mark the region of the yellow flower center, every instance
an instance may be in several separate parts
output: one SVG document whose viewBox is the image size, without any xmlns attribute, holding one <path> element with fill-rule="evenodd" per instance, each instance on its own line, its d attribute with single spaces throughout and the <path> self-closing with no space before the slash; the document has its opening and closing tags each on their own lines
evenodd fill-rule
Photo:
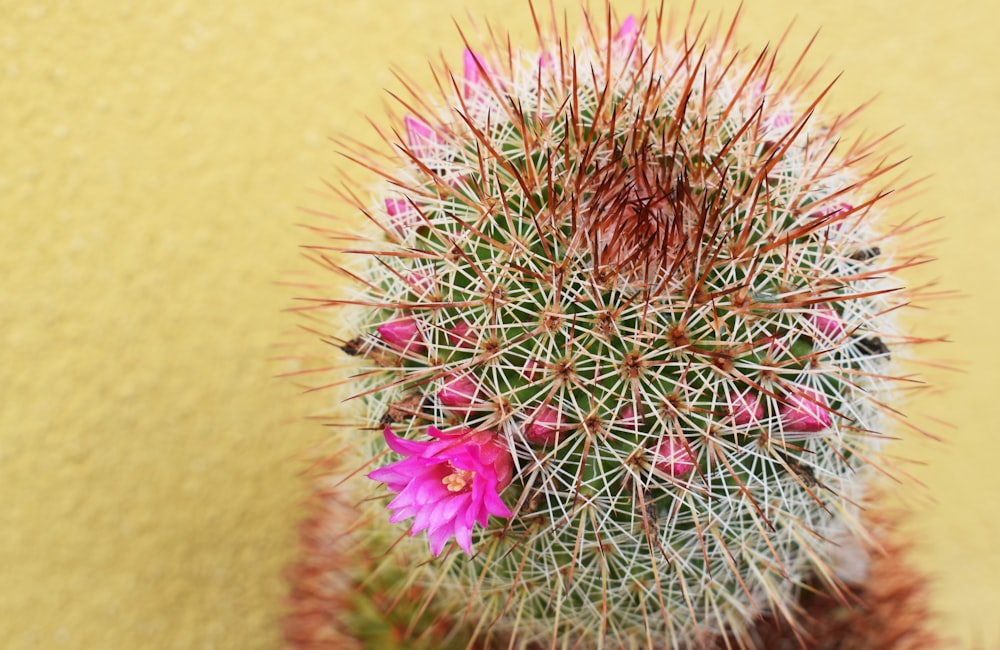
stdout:
<svg viewBox="0 0 1000 650">
<path fill-rule="evenodd" d="M 446 486 L 449 492 L 460 492 L 470 485 L 475 474 L 473 471 L 455 469 L 452 473 L 442 479 L 442 483 Z"/>
</svg>

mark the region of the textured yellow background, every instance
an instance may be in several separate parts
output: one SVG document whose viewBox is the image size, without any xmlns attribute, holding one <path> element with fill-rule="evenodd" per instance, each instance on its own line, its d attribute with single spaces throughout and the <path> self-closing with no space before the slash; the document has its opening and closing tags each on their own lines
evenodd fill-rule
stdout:
<svg viewBox="0 0 1000 650">
<path fill-rule="evenodd" d="M 367 132 L 362 115 L 380 113 L 393 62 L 426 79 L 422 61 L 443 51 L 453 58 L 461 46 L 449 17 L 482 14 L 514 29 L 517 41 L 530 45 L 526 4 L 501 0 L 188 2 L 101 0 L 77 3 L 0 0 L 0 593 L 0 648 L 277 648 L 284 590 L 280 570 L 293 558 L 302 496 L 302 452 L 323 432 L 298 418 L 316 406 L 287 383 L 273 380 L 275 345 L 294 321 L 280 312 L 294 291 L 274 284 L 284 270 L 298 267 L 297 206 L 331 207 L 311 190 L 336 173 L 331 134 Z M 798 14 L 795 44 L 822 26 L 813 62 L 829 61 L 831 72 L 846 70 L 831 103 L 843 109 L 882 91 L 865 122 L 878 130 L 905 125 L 898 141 L 912 157 L 913 176 L 935 173 L 912 208 L 946 217 L 936 274 L 969 297 L 941 305 L 920 320 L 922 333 L 948 332 L 957 343 L 938 353 L 962 361 L 965 374 L 933 374 L 949 393 L 925 396 L 918 406 L 953 423 L 945 446 L 909 445 L 928 465 L 915 468 L 937 499 L 915 525 L 922 564 L 936 573 L 935 604 L 943 615 L 941 626 L 971 644 L 997 641 L 1000 603 L 1000 434 L 998 430 L 997 247 L 1000 241 L 996 11 L 990 2 L 830 0 L 806 3 L 753 0 L 746 9 L 742 39 L 760 47 Z M 720 0 L 702 2 L 700 12 L 736 4 Z M 623 13 L 639 3 L 621 2 Z"/>
</svg>

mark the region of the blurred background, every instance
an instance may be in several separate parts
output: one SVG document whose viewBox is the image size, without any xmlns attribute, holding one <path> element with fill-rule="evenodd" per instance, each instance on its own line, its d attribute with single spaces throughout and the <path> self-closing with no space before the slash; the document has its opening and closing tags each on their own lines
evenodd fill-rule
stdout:
<svg viewBox="0 0 1000 650">
<path fill-rule="evenodd" d="M 85 3 L 0 0 L 0 630 L 2 648 L 279 648 L 285 591 L 282 570 L 294 559 L 306 485 L 301 472 L 324 430 L 304 417 L 330 401 L 277 378 L 282 342 L 297 320 L 284 312 L 296 291 L 278 282 L 305 265 L 296 247 L 309 239 L 296 224 L 309 219 L 301 208 L 338 210 L 322 189 L 341 164 L 328 137 L 349 133 L 374 143 L 366 115 L 381 121 L 387 88 L 397 88 L 392 64 L 427 82 L 426 60 L 442 55 L 457 62 L 463 45 L 451 18 L 484 17 L 512 31 L 512 43 L 534 46 L 527 2 L 504 0 L 369 0 L 201 2 L 94 0 Z M 957 639 L 961 648 L 1000 645 L 1000 436 L 997 414 L 1000 346 L 990 343 L 1000 309 L 997 200 L 1000 151 L 997 9 L 986 0 L 945 3 L 908 0 L 754 0 L 746 4 L 738 40 L 756 50 L 777 39 L 794 18 L 785 56 L 792 56 L 819 29 L 811 64 L 826 64 L 829 78 L 844 71 L 827 105 L 842 111 L 880 94 L 861 122 L 876 132 L 903 127 L 895 141 L 909 161 L 910 178 L 933 175 L 903 208 L 943 218 L 938 264 L 913 276 L 918 282 L 937 278 L 964 297 L 937 303 L 913 322 L 921 335 L 947 334 L 954 343 L 927 351 L 961 371 L 927 370 L 935 387 L 912 405 L 945 443 L 907 440 L 899 453 L 922 462 L 910 468 L 931 494 L 912 529 L 918 565 L 931 573 L 938 629 Z M 698 15 L 735 12 L 736 0 L 703 0 Z M 620 17 L 640 8 L 639 1 L 615 2 Z M 578 16 L 577 2 L 554 0 L 558 10 Z"/>
</svg>

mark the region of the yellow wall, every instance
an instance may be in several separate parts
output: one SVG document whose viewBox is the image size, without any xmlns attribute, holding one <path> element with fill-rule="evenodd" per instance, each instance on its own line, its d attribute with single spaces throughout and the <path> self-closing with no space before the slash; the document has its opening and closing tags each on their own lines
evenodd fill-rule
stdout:
<svg viewBox="0 0 1000 650">
<path fill-rule="evenodd" d="M 271 379 L 278 342 L 294 320 L 279 311 L 294 291 L 272 283 L 287 269 L 299 268 L 296 206 L 330 208 L 331 202 L 310 191 L 335 172 L 329 135 L 364 132 L 363 114 L 379 115 L 392 62 L 423 76 L 422 59 L 461 48 L 449 16 L 487 15 L 526 36 L 527 4 L 505 0 L 168 2 L 0 0 L 0 562 L 0 646 L 7 648 L 277 648 L 283 587 L 280 571 L 292 559 L 303 488 L 297 475 L 306 449 L 323 431 L 297 418 L 316 406 L 287 383 Z M 919 406 L 952 422 L 944 446 L 910 445 L 931 464 L 915 469 L 938 499 L 916 525 L 923 564 L 938 573 L 934 597 L 947 630 L 981 642 L 1000 638 L 995 610 L 1000 609 L 1000 431 L 997 426 L 998 313 L 1000 149 L 997 12 L 987 0 L 946 3 L 921 0 L 825 0 L 794 5 L 782 0 L 753 0 L 746 9 L 743 39 L 761 46 L 798 13 L 797 43 L 822 25 L 815 63 L 829 57 L 831 71 L 847 70 L 832 100 L 843 108 L 883 91 L 866 119 L 876 130 L 906 125 L 898 140 L 913 157 L 914 176 L 935 173 L 917 202 L 925 215 L 947 215 L 936 273 L 969 297 L 941 305 L 921 321 L 924 333 L 947 331 L 957 343 L 939 353 L 962 361 L 966 374 L 935 374 L 951 392 L 923 398 Z M 736 3 L 714 0 L 700 3 L 703 11 Z"/>
</svg>

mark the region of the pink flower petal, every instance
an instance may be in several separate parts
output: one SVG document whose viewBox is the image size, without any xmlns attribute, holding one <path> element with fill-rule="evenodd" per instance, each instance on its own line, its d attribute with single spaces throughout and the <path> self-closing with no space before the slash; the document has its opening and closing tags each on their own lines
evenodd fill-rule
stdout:
<svg viewBox="0 0 1000 650">
<path fill-rule="evenodd" d="M 472 556 L 471 533 L 472 529 L 471 526 L 460 526 L 455 524 L 453 533 L 457 543 L 462 550 L 468 555 Z"/>
<path fill-rule="evenodd" d="M 440 555 L 449 538 L 453 535 L 453 531 L 442 528 L 428 534 L 431 552 L 436 556 Z"/>
<path fill-rule="evenodd" d="M 440 439 L 458 438 L 465 434 L 465 430 L 443 431 L 433 426 L 429 426 L 427 432 L 429 436 Z M 422 444 L 421 442 L 416 444 Z"/>
<path fill-rule="evenodd" d="M 412 441 L 402 438 L 393 436 L 392 438 L 387 438 L 387 445 L 395 452 L 405 456 L 410 456 L 419 455 L 428 445 L 424 443 Z M 383 471 L 381 469 L 377 471 Z"/>
<path fill-rule="evenodd" d="M 509 519 L 513 513 L 495 491 L 487 490 L 484 496 L 484 510 L 486 513 Z"/>
</svg>

